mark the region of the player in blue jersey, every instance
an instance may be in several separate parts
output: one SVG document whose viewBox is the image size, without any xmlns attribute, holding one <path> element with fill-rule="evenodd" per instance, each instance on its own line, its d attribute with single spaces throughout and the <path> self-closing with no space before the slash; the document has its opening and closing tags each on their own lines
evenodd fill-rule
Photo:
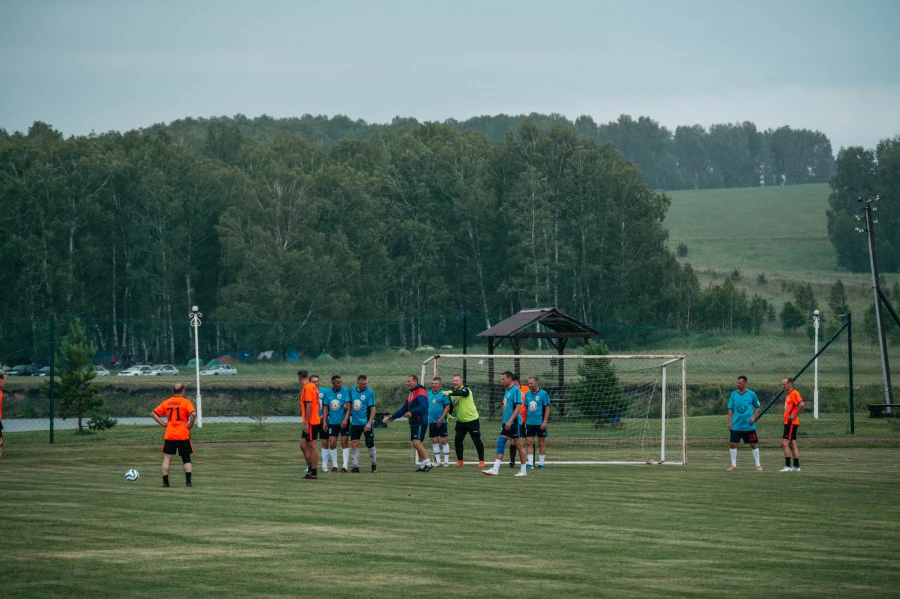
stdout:
<svg viewBox="0 0 900 599">
<path fill-rule="evenodd" d="M 339 472 L 348 473 L 347 466 L 349 455 L 349 447 L 344 435 L 349 436 L 349 418 L 350 396 L 349 390 L 342 386 L 342 379 L 338 374 L 331 377 L 332 386 L 324 391 L 324 404 L 323 412 L 328 432 L 330 453 L 334 465 L 331 472 L 338 472 L 337 451 L 336 452 L 338 435 L 342 437 L 342 447 L 345 447 L 344 466 Z"/>
<path fill-rule="evenodd" d="M 357 386 L 351 389 L 350 394 L 351 403 L 350 408 L 350 430 L 352 465 L 351 473 L 359 473 L 359 441 L 361 436 L 365 436 L 365 444 L 368 449 L 371 463 L 371 471 L 376 473 L 376 454 L 373 422 L 376 411 L 376 398 L 373 390 L 368 388 L 368 379 L 366 375 L 358 375 L 357 380 Z"/>
<path fill-rule="evenodd" d="M 448 396 L 443 393 L 441 377 L 435 377 L 432 382 L 431 388 L 428 392 L 428 413 L 429 433 L 435 458 L 435 464 L 449 467 L 450 451 L 448 440 L 448 428 L 447 419 L 451 404 Z M 441 457 L 441 452 L 444 459 L 442 464 Z"/>
<path fill-rule="evenodd" d="M 514 476 L 521 477 L 527 476 L 525 451 L 522 446 L 523 426 L 521 414 L 521 408 L 523 404 L 522 393 L 515 381 L 515 376 L 511 371 L 506 371 L 501 376 L 501 382 L 506 389 L 502 403 L 504 424 L 501 429 L 497 444 L 497 452 L 494 466 L 487 470 L 483 470 L 484 475 L 499 476 L 499 470 L 504 458 L 507 441 L 512 440 L 518 451 L 520 462 L 520 471 Z"/>
<path fill-rule="evenodd" d="M 754 391 L 747 389 L 747 377 L 742 375 L 737 378 L 737 389 L 731 393 L 728 404 L 728 428 L 730 432 L 730 453 L 731 465 L 727 470 L 736 470 L 737 448 L 737 443 L 741 441 L 750 445 L 757 470 L 761 470 L 758 443 L 759 442 L 756 430 L 756 419 L 760 410 L 760 403 Z"/>
<path fill-rule="evenodd" d="M 527 446 L 528 469 L 534 468 L 534 438 L 538 437 L 540 458 L 537 468 L 541 470 L 544 466 L 546 454 L 546 439 L 548 435 L 547 428 L 550 412 L 550 398 L 546 391 L 539 387 L 539 382 L 536 375 L 528 378 L 528 388 L 524 401 L 526 414 L 525 431 Z"/>
<path fill-rule="evenodd" d="M 432 470 L 433 466 L 422 443 L 427 431 L 427 414 L 428 410 L 427 393 L 416 375 L 408 375 L 406 382 L 407 387 L 410 392 L 406 401 L 399 410 L 385 420 L 385 424 L 390 424 L 395 420 L 402 417 L 407 418 L 410 428 L 410 439 L 418 457 L 417 463 L 418 467 L 416 472 L 427 472 Z"/>
</svg>

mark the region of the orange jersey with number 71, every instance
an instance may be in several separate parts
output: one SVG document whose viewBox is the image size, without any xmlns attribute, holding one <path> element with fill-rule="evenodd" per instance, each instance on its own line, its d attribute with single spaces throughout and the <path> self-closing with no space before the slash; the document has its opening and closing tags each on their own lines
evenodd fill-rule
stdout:
<svg viewBox="0 0 900 599">
<path fill-rule="evenodd" d="M 154 411 L 158 416 L 167 418 L 167 423 L 164 436 L 164 440 L 190 440 L 190 429 L 186 426 L 189 420 L 190 414 L 196 411 L 191 401 L 183 397 L 177 396 L 173 396 L 161 403 Z"/>
</svg>

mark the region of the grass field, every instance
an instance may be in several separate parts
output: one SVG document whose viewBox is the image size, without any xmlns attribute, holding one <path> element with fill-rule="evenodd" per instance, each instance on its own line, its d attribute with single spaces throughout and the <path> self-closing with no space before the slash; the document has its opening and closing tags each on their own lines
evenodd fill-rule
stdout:
<svg viewBox="0 0 900 599">
<path fill-rule="evenodd" d="M 441 469 L 425 474 L 414 473 L 403 444 L 380 447 L 378 474 L 328 474 L 313 482 L 300 480 L 299 450 L 293 445 L 245 446 L 200 445 L 195 460 L 195 488 L 185 489 L 179 467 L 173 470 L 173 488 L 159 488 L 159 452 L 156 448 L 130 447 L 52 450 L 7 450 L 0 462 L 0 533 L 4 539 L 0 573 L 4 597 L 158 597 L 328 596 L 341 597 L 454 596 L 645 597 L 650 595 L 716 597 L 751 593 L 758 596 L 881 597 L 900 593 L 895 567 L 900 554 L 900 524 L 893 516 L 900 497 L 900 465 L 881 448 L 838 448 L 808 444 L 801 446 L 802 473 L 780 473 L 780 451 L 769 446 L 763 449 L 764 472 L 754 472 L 748 449 L 741 448 L 738 472 L 726 472 L 726 448 L 696 450 L 688 467 L 552 467 L 517 480 L 506 467 L 499 478 L 484 477 L 475 467 Z M 125 483 L 123 473 L 132 466 L 143 474 L 137 483 Z"/>
</svg>

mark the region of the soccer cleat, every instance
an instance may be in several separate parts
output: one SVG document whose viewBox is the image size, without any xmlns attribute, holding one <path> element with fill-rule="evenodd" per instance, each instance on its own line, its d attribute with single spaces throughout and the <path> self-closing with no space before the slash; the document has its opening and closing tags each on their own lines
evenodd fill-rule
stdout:
<svg viewBox="0 0 900 599">
<path fill-rule="evenodd" d="M 372 464 L 374 465 L 371 466 L 371 470 L 373 473 L 376 472 L 377 465 Z"/>
<path fill-rule="evenodd" d="M 801 471 L 800 467 L 798 465 L 797 467 L 793 467 L 792 470 L 793 471 L 797 472 Z"/>
<path fill-rule="evenodd" d="M 525 477 L 527 476 L 527 472 L 519 472 L 514 475 L 516 477 Z"/>
<path fill-rule="evenodd" d="M 488 469 L 486 470 L 482 470 L 483 474 L 491 476 L 499 476 L 499 473 L 495 471 L 492 469 Z"/>
<path fill-rule="evenodd" d="M 485 466 L 485 462 L 483 461 L 479 461 L 478 467 L 480 468 L 484 468 Z"/>
<path fill-rule="evenodd" d="M 164 488 L 169 488 L 170 486 L 170 484 L 168 483 L 163 483 L 162 486 Z"/>
<path fill-rule="evenodd" d="M 337 467 L 333 467 L 331 471 L 333 473 L 338 473 L 339 471 Z"/>
<path fill-rule="evenodd" d="M 348 473 L 348 470 L 345 468 L 341 468 L 340 472 L 343 473 Z"/>
<path fill-rule="evenodd" d="M 450 465 L 448 461 L 446 461 L 441 464 L 442 467 L 449 467 Z"/>
<path fill-rule="evenodd" d="M 310 480 L 317 480 L 317 475 L 313 475 L 309 473 L 307 473 L 306 476 L 303 477 L 303 479 Z"/>
<path fill-rule="evenodd" d="M 732 465 L 727 468 L 728 471 L 733 471 L 737 470 L 736 466 L 734 466 Z"/>
<path fill-rule="evenodd" d="M 455 465 L 455 466 L 460 467 L 464 466 L 465 464 L 463 460 L 458 460 Z M 483 461 L 482 464 L 483 466 Z"/>
<path fill-rule="evenodd" d="M 187 482 L 186 485 L 186 487 L 192 487 L 192 483 L 191 482 Z"/>
<path fill-rule="evenodd" d="M 526 466 L 526 470 L 531 470 L 535 467 L 533 465 L 529 464 Z"/>
<path fill-rule="evenodd" d="M 794 468 L 789 466 L 787 466 L 780 470 L 780 472 L 790 472 L 794 471 Z"/>
<path fill-rule="evenodd" d="M 358 467 L 353 467 L 351 471 L 351 473 L 359 473 L 360 471 Z"/>
<path fill-rule="evenodd" d="M 537 469 L 543 469 L 544 467 L 544 465 L 543 464 L 539 464 L 538 466 L 537 464 Z"/>
<path fill-rule="evenodd" d="M 513 461 L 512 460 L 509 464 L 510 468 L 514 468 L 516 467 L 516 463 Z"/>
<path fill-rule="evenodd" d="M 431 471 L 434 467 L 432 464 L 428 464 L 421 468 L 422 473 L 423 472 L 427 472 Z"/>
<path fill-rule="evenodd" d="M 760 466 L 762 465 L 756 465 L 755 467 L 757 471 L 761 471 L 764 469 Z"/>
</svg>

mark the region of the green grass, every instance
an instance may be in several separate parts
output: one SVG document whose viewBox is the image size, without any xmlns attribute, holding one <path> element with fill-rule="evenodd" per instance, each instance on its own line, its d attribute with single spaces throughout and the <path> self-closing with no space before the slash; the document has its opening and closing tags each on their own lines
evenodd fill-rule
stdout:
<svg viewBox="0 0 900 599">
<path fill-rule="evenodd" d="M 900 525 L 893 515 L 900 497 L 900 465 L 881 449 L 827 448 L 801 444 L 803 473 L 783 474 L 779 450 L 763 448 L 764 473 L 752 471 L 749 451 L 741 447 L 738 472 L 726 472 L 726 448 L 696 450 L 688 467 L 552 467 L 516 480 L 507 467 L 500 478 L 484 477 L 473 467 L 415 474 L 401 445 L 381 447 L 378 474 L 326 475 L 316 482 L 301 482 L 299 450 L 292 446 L 247 447 L 199 445 L 195 461 L 195 488 L 185 489 L 179 467 L 173 470 L 173 489 L 159 489 L 159 451 L 145 448 L 41 450 L 8 449 L 0 461 L 0 529 L 4 543 L 0 572 L 4 597 L 372 596 L 540 596 L 559 597 L 732 596 L 749 592 L 762 596 L 875 597 L 895 594 Z M 123 473 L 132 466 L 143 473 L 138 483 L 125 483 Z"/>
</svg>

